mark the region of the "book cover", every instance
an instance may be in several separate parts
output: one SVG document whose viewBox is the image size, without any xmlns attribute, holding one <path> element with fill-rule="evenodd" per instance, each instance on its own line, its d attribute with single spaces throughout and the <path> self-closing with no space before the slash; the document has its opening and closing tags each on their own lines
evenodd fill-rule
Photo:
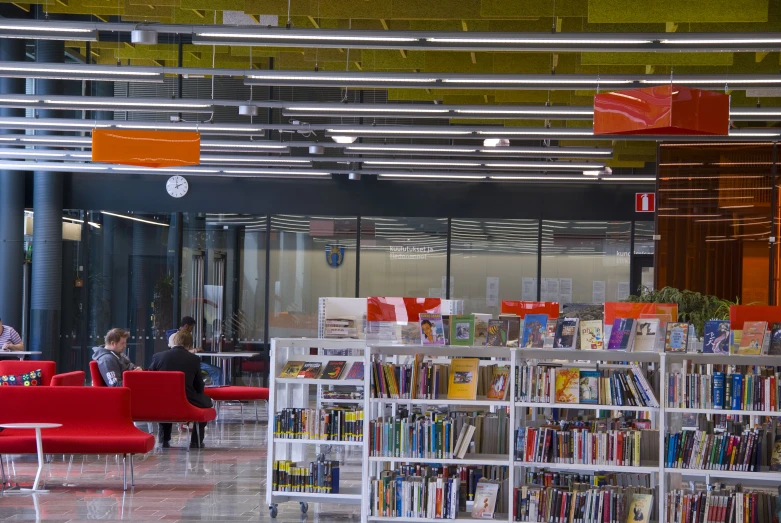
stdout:
<svg viewBox="0 0 781 523">
<path fill-rule="evenodd" d="M 635 333 L 635 324 L 636 320 L 633 318 L 616 318 L 614 321 L 608 345 L 608 349 L 613 350 L 629 350 Z"/>
<path fill-rule="evenodd" d="M 317 379 L 322 369 L 322 362 L 305 362 L 301 368 L 296 378 Z"/>
<path fill-rule="evenodd" d="M 586 404 L 599 404 L 599 389 L 601 374 L 599 371 L 592 371 L 582 370 L 579 374 L 579 402 Z"/>
<path fill-rule="evenodd" d="M 448 390 L 448 399 L 457 399 L 474 400 L 476 399 L 479 359 L 475 358 L 457 358 L 452 360 L 450 367 L 450 378 Z"/>
<path fill-rule="evenodd" d="M 743 328 L 740 343 L 738 347 L 737 354 L 758 355 L 762 353 L 763 342 L 767 325 L 767 322 L 759 321 L 745 321 Z"/>
<path fill-rule="evenodd" d="M 328 362 L 322 372 L 321 379 L 338 380 L 344 370 L 346 365 L 346 361 L 338 360 Z"/>
<path fill-rule="evenodd" d="M 524 319 L 522 347 L 527 348 L 544 348 L 544 337 L 546 333 L 548 316 L 545 314 L 527 314 Z"/>
<path fill-rule="evenodd" d="M 507 347 L 519 347 L 521 339 L 521 327 L 522 321 L 519 315 L 508 314 L 500 314 L 499 319 L 507 322 L 508 333 L 507 336 Z"/>
<path fill-rule="evenodd" d="M 637 320 L 637 324 L 635 338 L 632 351 L 636 352 L 654 352 L 656 348 L 656 342 L 660 321 L 658 318 L 641 318 Z"/>
<path fill-rule="evenodd" d="M 633 493 L 629 508 L 627 515 L 626 523 L 649 523 L 651 514 L 653 507 L 653 494 L 647 494 Z"/>
<path fill-rule="evenodd" d="M 579 318 L 559 318 L 557 322 L 553 346 L 554 348 L 577 349 L 576 341 L 579 323 Z"/>
<path fill-rule="evenodd" d="M 669 322 L 666 327 L 665 346 L 665 352 L 686 352 L 687 348 L 688 338 L 689 324 L 687 323 Z"/>
<path fill-rule="evenodd" d="M 774 442 L 771 457 L 770 470 L 775 472 L 781 471 L 781 436 L 777 436 Z"/>
<path fill-rule="evenodd" d="M 723 372 L 713 372 L 713 409 L 724 409 L 725 387 L 725 376 Z"/>
<path fill-rule="evenodd" d="M 285 366 L 279 374 L 278 378 L 296 378 L 305 362 L 301 361 L 288 361 Z"/>
<path fill-rule="evenodd" d="M 508 321 L 500 319 L 496 320 L 492 319 L 488 321 L 487 346 L 507 346 L 508 340 Z"/>
<path fill-rule="evenodd" d="M 557 319 L 553 319 L 549 318 L 547 321 L 546 328 L 546 332 L 545 336 L 549 338 L 553 338 L 555 335 L 556 328 L 557 324 Z"/>
<path fill-rule="evenodd" d="M 450 341 L 451 345 L 460 346 L 470 346 L 474 344 L 475 317 L 471 315 L 451 315 L 450 320 L 450 326 L 451 330 Z"/>
<path fill-rule="evenodd" d="M 445 338 L 443 320 L 441 314 L 435 314 L 421 313 L 419 315 L 420 333 L 421 345 L 445 345 Z"/>
<path fill-rule="evenodd" d="M 703 353 L 729 354 L 730 325 L 729 321 L 717 320 L 710 320 L 705 322 L 703 344 Z"/>
<path fill-rule="evenodd" d="M 352 365 L 345 378 L 349 380 L 364 380 L 364 362 L 360 361 L 355 361 Z"/>
<path fill-rule="evenodd" d="M 580 346 L 582 350 L 601 350 L 603 347 L 603 325 L 601 320 L 587 320 L 580 323 Z"/>
<path fill-rule="evenodd" d="M 492 319 L 492 315 L 485 313 L 473 313 L 474 321 L 474 333 L 472 345 L 481 346 L 486 345 L 489 319 Z"/>
<path fill-rule="evenodd" d="M 773 323 L 771 327 L 771 335 L 769 349 L 769 355 L 781 355 L 781 323 Z"/>
<path fill-rule="evenodd" d="M 487 393 L 487 399 L 504 400 L 508 389 L 510 369 L 507 367 L 494 367 L 493 372 L 492 381 Z"/>
<path fill-rule="evenodd" d="M 474 495 L 474 503 L 471 514 L 473 518 L 482 519 L 493 519 L 499 487 L 499 483 L 494 483 L 480 480 L 477 484 Z"/>
<path fill-rule="evenodd" d="M 580 394 L 579 387 L 579 382 L 580 372 L 578 368 L 567 368 L 561 367 L 555 369 L 555 403 L 579 403 L 579 398 Z"/>
<path fill-rule="evenodd" d="M 743 374 L 732 374 L 731 396 L 730 401 L 730 410 L 742 410 L 742 402 L 743 380 Z"/>
</svg>

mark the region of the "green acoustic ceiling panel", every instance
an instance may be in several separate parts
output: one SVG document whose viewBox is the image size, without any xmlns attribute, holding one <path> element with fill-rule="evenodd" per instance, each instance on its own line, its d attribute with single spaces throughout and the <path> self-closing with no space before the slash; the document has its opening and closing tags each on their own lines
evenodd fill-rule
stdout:
<svg viewBox="0 0 781 523">
<path fill-rule="evenodd" d="M 593 23 L 636 23 L 681 22 L 764 22 L 768 20 L 768 0 L 603 0 L 588 0 L 588 22 Z"/>
<path fill-rule="evenodd" d="M 636 65 L 640 66 L 651 65 L 675 65 L 729 66 L 733 64 L 733 53 L 603 53 L 583 52 L 581 56 L 581 64 L 586 65 Z"/>
<path fill-rule="evenodd" d="M 527 17 L 586 17 L 588 12 L 588 0 L 561 0 L 557 2 L 550 0 L 482 0 L 481 12 L 484 17 L 516 18 Z"/>
</svg>

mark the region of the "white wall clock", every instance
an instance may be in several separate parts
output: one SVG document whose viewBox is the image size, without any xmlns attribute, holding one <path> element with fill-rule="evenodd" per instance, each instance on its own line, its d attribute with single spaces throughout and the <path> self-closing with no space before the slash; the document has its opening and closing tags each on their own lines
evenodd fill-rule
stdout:
<svg viewBox="0 0 781 523">
<path fill-rule="evenodd" d="M 174 175 L 169 178 L 166 184 L 166 189 L 169 195 L 175 198 L 180 198 L 186 195 L 188 191 L 189 187 L 187 180 L 183 177 L 178 175 Z"/>
</svg>

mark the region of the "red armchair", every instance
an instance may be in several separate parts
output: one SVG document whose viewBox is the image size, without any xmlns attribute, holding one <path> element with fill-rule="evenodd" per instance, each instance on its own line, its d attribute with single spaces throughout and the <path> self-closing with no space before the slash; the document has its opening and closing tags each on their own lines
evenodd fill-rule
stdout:
<svg viewBox="0 0 781 523">
<path fill-rule="evenodd" d="M 40 369 L 42 372 L 41 385 L 49 386 L 52 379 L 56 372 L 56 363 L 52 361 L 22 360 L 4 360 L 0 362 L 0 375 L 19 375 Z"/>
<path fill-rule="evenodd" d="M 192 422 L 203 423 L 216 419 L 216 412 L 214 408 L 199 408 L 189 403 L 185 394 L 184 373 L 167 371 L 128 371 L 123 374 L 123 386 L 130 389 L 132 398 L 131 403 L 132 420 L 137 422 L 186 423 Z"/>
<path fill-rule="evenodd" d="M 105 387 L 107 386 L 103 379 L 99 369 L 99 365 L 97 361 L 93 360 L 89 361 L 90 373 L 93 387 Z"/>
<path fill-rule="evenodd" d="M 53 376 L 50 385 L 53 386 L 84 386 L 85 382 L 86 374 L 84 371 L 74 371 L 67 373 L 57 374 Z"/>
</svg>

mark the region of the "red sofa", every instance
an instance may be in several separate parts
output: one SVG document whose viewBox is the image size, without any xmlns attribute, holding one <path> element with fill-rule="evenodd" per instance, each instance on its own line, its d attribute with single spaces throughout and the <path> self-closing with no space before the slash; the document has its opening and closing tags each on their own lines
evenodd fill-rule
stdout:
<svg viewBox="0 0 781 523">
<path fill-rule="evenodd" d="M 20 375 L 40 369 L 42 372 L 41 385 L 49 386 L 52 378 L 56 372 L 56 363 L 53 361 L 21 360 L 2 360 L 0 363 L 0 375 Z"/>
<path fill-rule="evenodd" d="M 52 377 L 50 384 L 52 386 L 84 386 L 86 377 L 86 373 L 83 371 L 74 371 L 67 373 L 57 374 Z"/>
<path fill-rule="evenodd" d="M 149 453 L 154 447 L 155 437 L 135 428 L 131 414 L 131 392 L 125 388 L 111 388 L 67 387 L 0 387 L 0 423 L 61 423 L 61 428 L 42 430 L 42 441 L 43 451 L 48 454 L 122 454 L 124 463 L 130 457 L 131 484 L 134 484 L 133 471 L 133 455 Z M 5 429 L 0 434 L 0 454 L 36 454 L 35 431 L 19 429 Z M 127 489 L 126 470 L 123 476 L 123 486 Z"/>
<path fill-rule="evenodd" d="M 98 362 L 94 360 L 89 361 L 90 373 L 93 387 L 105 387 L 107 386 L 101 375 Z"/>
</svg>

